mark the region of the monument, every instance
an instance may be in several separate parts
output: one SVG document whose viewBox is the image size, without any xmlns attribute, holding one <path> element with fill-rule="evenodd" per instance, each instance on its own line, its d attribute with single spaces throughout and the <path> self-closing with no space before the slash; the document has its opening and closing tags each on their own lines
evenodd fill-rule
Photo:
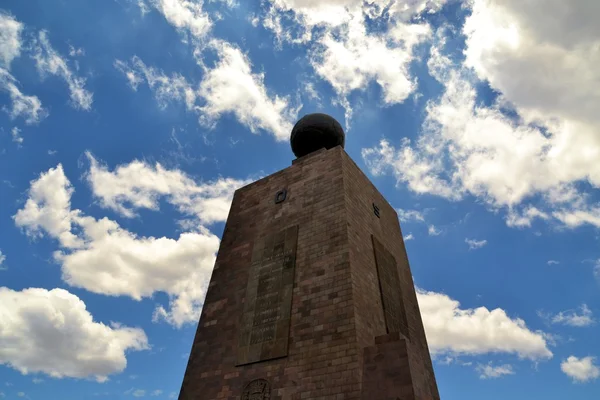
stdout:
<svg viewBox="0 0 600 400">
<path fill-rule="evenodd" d="M 322 114 L 310 114 L 299 120 L 291 132 L 291 146 L 296 157 L 291 166 L 237 190 L 234 195 L 180 392 L 179 400 L 301 400 L 305 399 L 418 400 L 440 399 L 397 214 L 345 151 L 343 128 L 332 117 Z"/>
</svg>

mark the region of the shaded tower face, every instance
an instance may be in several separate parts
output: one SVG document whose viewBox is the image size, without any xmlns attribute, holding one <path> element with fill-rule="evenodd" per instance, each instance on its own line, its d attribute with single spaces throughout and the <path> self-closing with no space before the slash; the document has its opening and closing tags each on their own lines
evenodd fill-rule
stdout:
<svg viewBox="0 0 600 400">
<path fill-rule="evenodd" d="M 185 374 L 179 398 L 183 400 L 217 399 L 254 400 L 338 399 L 385 400 L 439 399 L 438 392 L 399 223 L 395 211 L 345 152 L 343 131 L 334 118 L 308 115 L 298 122 L 292 134 L 292 147 L 298 157 L 289 167 L 237 190 L 234 196 Z"/>
</svg>

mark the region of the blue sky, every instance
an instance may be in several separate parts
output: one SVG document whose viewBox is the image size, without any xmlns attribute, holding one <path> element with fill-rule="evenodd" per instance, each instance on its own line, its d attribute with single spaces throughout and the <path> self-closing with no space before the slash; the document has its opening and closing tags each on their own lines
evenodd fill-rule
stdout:
<svg viewBox="0 0 600 400">
<path fill-rule="evenodd" d="M 4 0 L 0 14 L 0 399 L 176 398 L 233 192 L 244 184 L 289 166 L 293 158 L 288 139 L 292 125 L 304 114 L 319 111 L 334 115 L 347 130 L 346 150 L 399 212 L 442 399 L 596 399 L 600 394 L 600 370 L 597 317 L 600 303 L 600 257 L 598 231 L 600 224 L 600 116 L 600 30 L 594 18 L 600 11 L 598 1 L 519 0 L 389 0 L 316 2 L 307 0 L 264 0 L 260 2 L 181 0 Z"/>
</svg>

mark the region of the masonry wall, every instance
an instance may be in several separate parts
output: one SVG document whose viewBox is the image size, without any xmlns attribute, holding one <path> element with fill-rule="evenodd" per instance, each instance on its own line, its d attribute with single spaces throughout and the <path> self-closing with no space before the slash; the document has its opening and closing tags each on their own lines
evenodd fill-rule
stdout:
<svg viewBox="0 0 600 400">
<path fill-rule="evenodd" d="M 416 294 L 397 213 L 350 157 L 344 152 L 342 156 L 346 205 L 348 212 L 348 233 L 353 291 L 353 300 L 356 324 L 357 344 L 360 350 L 359 361 L 364 362 L 362 349 L 374 345 L 376 337 L 387 334 L 371 237 L 373 234 L 394 257 L 397 263 L 400 285 L 398 289 L 401 293 L 408 329 L 402 336 L 406 338 L 407 356 L 410 363 L 411 377 L 415 399 L 440 399 L 427 344 Z M 373 203 L 379 208 L 379 218 L 373 212 Z M 376 399 L 374 394 L 369 398 Z"/>
<path fill-rule="evenodd" d="M 296 160 L 287 168 L 240 189 L 235 193 L 188 363 L 179 400 L 240 399 L 245 384 L 255 379 L 267 379 L 272 387 L 270 400 L 291 400 L 384 399 L 364 392 L 386 384 L 390 393 L 401 393 L 394 400 L 439 400 L 398 220 L 396 213 L 340 146 L 329 150 L 321 150 Z M 287 357 L 237 366 L 238 337 L 254 243 L 260 238 L 298 224 L 298 237 Z M 387 335 L 371 238 L 372 233 L 397 260 L 410 337 Z M 287 189 L 287 200 L 275 205 L 275 194 L 283 188 Z M 372 202 L 380 207 L 380 219 L 373 214 Z M 408 381 L 410 389 L 397 389 Z M 394 368 L 396 376 L 390 375 L 388 368 Z"/>
<path fill-rule="evenodd" d="M 259 378 L 270 380 L 272 387 L 271 400 L 320 399 L 358 399 L 360 395 L 358 352 L 355 339 L 354 316 L 347 236 L 342 167 L 342 148 L 336 148 L 328 151 L 322 150 L 295 161 L 292 166 L 240 189 L 235 193 L 183 382 L 179 399 L 239 399 L 246 382 Z M 292 226 L 299 225 L 288 357 L 236 367 L 239 321 L 242 311 L 254 238 Z M 287 188 L 287 199 L 278 205 L 274 201 L 275 194 L 283 188 Z"/>
</svg>

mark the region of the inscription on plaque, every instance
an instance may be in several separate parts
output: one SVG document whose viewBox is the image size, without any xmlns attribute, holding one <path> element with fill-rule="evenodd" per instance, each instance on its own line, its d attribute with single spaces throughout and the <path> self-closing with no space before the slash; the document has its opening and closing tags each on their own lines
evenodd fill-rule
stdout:
<svg viewBox="0 0 600 400">
<path fill-rule="evenodd" d="M 284 230 L 269 234 L 255 241 L 250 268 L 243 313 L 241 319 L 238 347 L 238 365 L 240 365 L 287 356 L 291 310 L 292 294 L 294 275 L 298 230 L 298 226 L 293 226 Z"/>
<path fill-rule="evenodd" d="M 263 379 L 257 379 L 248 383 L 244 388 L 242 396 L 242 400 L 269 400 L 271 397 L 271 389 L 270 385 L 268 381 Z"/>
<path fill-rule="evenodd" d="M 397 264 L 393 255 L 372 235 L 372 239 L 378 275 L 387 333 L 396 332 L 402 333 L 405 337 L 409 338 L 408 328 L 398 272 Z"/>
</svg>

